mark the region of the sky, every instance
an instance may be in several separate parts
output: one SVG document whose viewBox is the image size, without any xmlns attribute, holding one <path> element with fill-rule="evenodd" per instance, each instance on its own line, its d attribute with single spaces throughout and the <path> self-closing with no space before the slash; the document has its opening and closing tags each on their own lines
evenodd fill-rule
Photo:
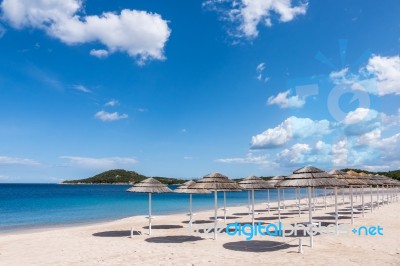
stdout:
<svg viewBox="0 0 400 266">
<path fill-rule="evenodd" d="M 303 166 L 310 165 L 323 169 L 358 168 L 373 171 L 399 170 L 400 156 L 400 16 L 400 5 L 397 0 L 378 1 L 366 0 L 342 1 L 251 0 L 133 1 L 113 0 L 1 0 L 0 9 L 0 182 L 59 182 L 66 179 L 85 178 L 109 169 L 128 169 L 149 176 L 164 176 L 188 179 L 201 177 L 212 172 L 219 172 L 231 177 L 286 175 Z"/>
</svg>

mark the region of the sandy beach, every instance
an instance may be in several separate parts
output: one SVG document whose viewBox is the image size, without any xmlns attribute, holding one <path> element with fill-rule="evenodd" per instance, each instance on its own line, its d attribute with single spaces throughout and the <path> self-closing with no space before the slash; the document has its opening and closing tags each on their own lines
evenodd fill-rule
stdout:
<svg viewBox="0 0 400 266">
<path fill-rule="evenodd" d="M 367 210 L 363 219 L 358 213 L 352 227 L 369 226 L 379 226 L 383 228 L 383 235 L 358 236 L 351 234 L 347 236 L 325 235 L 317 235 L 314 239 L 314 249 L 309 247 L 309 237 L 302 237 L 303 253 L 299 253 L 299 237 L 289 236 L 256 236 L 250 241 L 246 241 L 244 236 L 230 236 L 225 233 L 219 234 L 217 240 L 213 240 L 211 235 L 200 234 L 189 236 L 187 215 L 183 213 L 156 217 L 153 221 L 152 236 L 147 235 L 147 221 L 142 215 L 109 222 L 84 225 L 22 231 L 0 235 L 0 265 L 211 265 L 275 264 L 320 265 L 400 265 L 400 226 L 398 216 L 400 209 L 400 202 L 393 202 L 371 212 Z M 300 218 L 293 201 L 286 201 L 286 209 L 282 211 L 282 221 L 283 225 L 307 221 L 308 213 L 304 211 Z M 227 223 L 251 223 L 251 218 L 247 213 L 247 206 L 229 207 Z M 278 222 L 276 202 L 270 205 L 274 209 L 269 215 L 266 210 L 266 204 L 258 204 L 255 209 L 260 213 L 255 216 L 256 220 L 264 224 Z M 334 223 L 332 201 L 329 197 L 329 206 L 325 210 L 321 198 L 314 214 L 315 221 Z M 210 211 L 204 211 L 196 214 L 197 228 L 213 224 L 208 222 L 213 213 L 210 205 Z M 130 234 L 131 226 L 144 234 L 142 235 L 135 234 L 131 239 Z M 350 224 L 348 212 L 338 222 Z M 223 219 L 217 224 L 225 226 Z M 346 206 L 339 205 L 339 210 L 343 210 Z M 304 202 L 303 209 L 308 209 Z"/>
</svg>

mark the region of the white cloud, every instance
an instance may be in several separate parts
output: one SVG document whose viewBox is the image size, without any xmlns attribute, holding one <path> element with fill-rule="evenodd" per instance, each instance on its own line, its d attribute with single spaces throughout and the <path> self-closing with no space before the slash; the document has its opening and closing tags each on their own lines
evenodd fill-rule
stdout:
<svg viewBox="0 0 400 266">
<path fill-rule="evenodd" d="M 192 160 L 193 158 L 194 157 L 188 156 L 184 156 L 184 160 Z"/>
<path fill-rule="evenodd" d="M 377 111 L 372 109 L 364 108 L 357 108 L 356 110 L 349 112 L 346 116 L 343 121 L 346 135 L 361 135 L 371 131 L 381 126 L 381 117 Z"/>
<path fill-rule="evenodd" d="M 37 161 L 31 159 L 14 157 L 2 156 L 0 156 L 0 165 L 15 165 L 32 166 L 36 166 L 41 164 Z"/>
<path fill-rule="evenodd" d="M 383 95 L 392 94 L 400 95 L 400 56 L 386 57 L 374 55 L 370 58 L 366 67 L 366 70 L 376 78 L 377 86 L 377 94 L 381 96 Z"/>
<path fill-rule="evenodd" d="M 313 165 L 320 164 L 325 164 L 332 160 L 332 146 L 320 140 L 318 140 L 314 145 L 303 143 L 295 143 L 292 147 L 284 149 L 277 154 L 276 161 L 282 165 L 294 167 L 295 166 L 311 164 Z"/>
<path fill-rule="evenodd" d="M 257 64 L 256 71 L 260 73 L 265 69 L 265 63 L 263 62 L 264 63 L 260 63 L 258 66 Z"/>
<path fill-rule="evenodd" d="M 400 56 L 384 57 L 385 56 L 372 55 L 369 59 L 367 64 L 355 73 L 351 73 L 347 67 L 341 70 L 330 73 L 330 80 L 337 85 L 346 86 L 354 90 L 358 90 L 370 93 L 375 95 L 382 96 L 391 94 L 400 95 Z"/>
<path fill-rule="evenodd" d="M 312 150 L 310 146 L 308 144 L 298 143 L 293 145 L 290 149 L 285 149 L 278 153 L 278 157 L 282 163 L 283 162 L 293 165 L 297 164 L 301 164 L 305 163 L 306 154 L 310 152 Z"/>
<path fill-rule="evenodd" d="M 343 139 L 332 145 L 332 152 L 333 156 L 332 161 L 333 165 L 337 167 L 342 166 L 344 166 L 348 165 L 348 155 L 349 151 L 347 139 Z"/>
<path fill-rule="evenodd" d="M 255 155 L 251 153 L 248 153 L 243 159 L 242 157 L 230 158 L 216 159 L 215 162 L 225 163 L 232 164 L 248 164 L 265 165 L 276 166 L 277 164 L 272 161 L 268 159 L 267 155 Z"/>
<path fill-rule="evenodd" d="M 234 30 L 227 32 L 231 35 L 238 37 L 254 38 L 258 36 L 258 31 L 257 27 L 261 24 L 271 28 L 274 19 L 276 18 L 281 23 L 292 21 L 296 16 L 305 14 L 307 9 L 307 3 L 301 3 L 296 6 L 292 5 L 292 0 L 211 0 L 205 2 L 204 6 L 222 13 L 222 20 L 230 22 L 234 24 Z"/>
<path fill-rule="evenodd" d="M 256 68 L 257 76 L 257 80 L 266 82 L 270 79 L 268 77 L 264 77 L 264 72 L 263 74 L 265 67 L 265 63 L 263 62 L 259 64 L 258 64 Z"/>
<path fill-rule="evenodd" d="M 99 119 L 100 120 L 108 122 L 113 121 L 129 118 L 127 114 L 121 114 L 121 115 L 117 112 L 110 113 L 102 110 L 103 111 L 100 111 L 95 114 L 95 118 Z"/>
<path fill-rule="evenodd" d="M 104 105 L 106 106 L 110 106 L 111 107 L 119 105 L 119 101 L 114 99 L 111 100 Z"/>
<path fill-rule="evenodd" d="M 374 170 L 385 169 L 397 169 L 400 161 L 400 110 L 392 115 L 385 114 L 369 108 L 358 108 L 348 113 L 341 122 L 335 123 L 324 120 L 313 120 L 305 118 L 290 117 L 274 128 L 270 128 L 262 133 L 252 137 L 250 149 L 266 149 L 265 154 L 258 156 L 248 155 L 244 158 L 236 157 L 218 160 L 219 162 L 240 164 L 261 161 L 270 165 L 275 164 L 277 169 L 289 169 L 310 164 L 329 169 L 333 166 L 337 168 L 351 167 Z"/>
<path fill-rule="evenodd" d="M 92 91 L 85 86 L 80 84 L 76 85 L 73 86 L 74 89 L 79 91 L 81 92 L 88 93 L 92 93 Z"/>
<path fill-rule="evenodd" d="M 84 12 L 83 1 L 79 0 L 4 0 L 1 5 L 4 19 L 8 21 L 13 27 L 18 28 L 31 27 L 43 30 L 49 35 L 58 39 L 67 44 L 79 44 L 95 42 L 101 42 L 108 50 L 101 49 L 110 53 L 119 51 L 125 52 L 131 56 L 138 59 L 138 63 L 143 64 L 146 60 L 153 59 L 164 60 L 163 50 L 171 31 L 168 26 L 167 21 L 163 20 L 159 14 L 142 11 L 123 9 L 120 14 L 109 12 L 105 12 L 99 16 L 97 15 L 83 16 Z M 91 55 L 105 55 L 105 52 L 97 52 L 92 50 Z"/>
<path fill-rule="evenodd" d="M 361 145 L 371 146 L 380 141 L 381 135 L 381 129 L 378 128 L 363 134 L 359 136 L 359 137 L 357 140 L 357 145 L 363 146 Z"/>
<path fill-rule="evenodd" d="M 385 129 L 387 129 L 391 127 L 400 125 L 400 107 L 397 112 L 397 114 L 392 115 L 388 115 L 384 113 L 381 113 L 381 119 L 382 125 L 383 125 Z"/>
<path fill-rule="evenodd" d="M 308 118 L 298 118 L 294 116 L 288 118 L 277 127 L 268 129 L 262 133 L 252 137 L 251 149 L 265 149 L 278 147 L 283 145 L 287 143 L 293 139 L 302 139 L 313 136 L 324 135 L 330 133 L 330 122 L 326 120 L 314 121 Z"/>
<path fill-rule="evenodd" d="M 90 55 L 94 56 L 98 58 L 104 58 L 108 57 L 109 53 L 109 51 L 102 49 L 93 49 L 90 51 Z"/>
<path fill-rule="evenodd" d="M 275 96 L 270 96 L 267 101 L 268 105 L 276 105 L 280 107 L 281 108 L 298 108 L 303 107 L 305 103 L 305 99 L 298 96 L 297 95 L 293 96 L 289 96 L 291 90 L 287 90 L 289 91 L 282 92 Z"/>
<path fill-rule="evenodd" d="M 349 112 L 346 116 L 343 122 L 345 124 L 352 124 L 359 123 L 366 120 L 370 120 L 374 119 L 378 116 L 378 112 L 372 109 L 364 108 L 357 108 L 356 110 L 352 111 Z"/>
<path fill-rule="evenodd" d="M 70 165 L 84 168 L 99 169 L 111 169 L 122 166 L 129 166 L 137 163 L 137 159 L 130 157 L 115 157 L 93 158 L 89 157 L 67 156 L 61 156 L 60 158 L 69 160 Z"/>
</svg>

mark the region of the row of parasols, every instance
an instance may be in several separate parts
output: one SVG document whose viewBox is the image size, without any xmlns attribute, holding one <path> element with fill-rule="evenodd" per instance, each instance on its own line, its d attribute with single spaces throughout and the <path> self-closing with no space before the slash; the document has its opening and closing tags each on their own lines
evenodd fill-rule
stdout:
<svg viewBox="0 0 400 266">
<path fill-rule="evenodd" d="M 301 197 L 297 196 L 300 192 L 300 188 L 307 188 L 308 202 L 309 225 L 312 231 L 313 221 L 312 213 L 315 206 L 313 199 L 313 188 L 325 188 L 325 192 L 324 199 L 326 208 L 326 188 L 333 188 L 335 199 L 335 223 L 337 229 L 338 223 L 338 210 L 337 187 L 343 190 L 342 196 L 344 200 L 344 189 L 348 187 L 350 196 L 351 223 L 353 224 L 353 188 L 359 188 L 361 191 L 362 205 L 362 211 L 363 217 L 366 206 L 372 211 L 374 207 L 379 207 L 379 205 L 389 201 L 389 199 L 397 198 L 396 190 L 388 190 L 391 188 L 400 186 L 400 181 L 395 180 L 385 176 L 360 174 L 353 172 L 345 172 L 337 170 L 326 172 L 320 169 L 313 167 L 303 167 L 293 172 L 293 174 L 287 177 L 279 176 L 272 178 L 268 181 L 258 177 L 252 176 L 245 178 L 241 182 L 236 182 L 219 173 L 213 173 L 205 176 L 201 179 L 193 181 L 188 181 L 173 191 L 164 184 L 153 178 L 149 178 L 135 184 L 126 191 L 131 192 L 137 192 L 148 193 L 149 197 L 149 214 L 147 217 L 149 224 L 149 235 L 151 235 L 151 225 L 154 218 L 151 213 L 152 199 L 152 193 L 166 193 L 170 192 L 183 193 L 188 193 L 190 202 L 189 213 L 189 225 L 191 228 L 193 219 L 192 204 L 192 194 L 205 194 L 214 192 L 214 239 L 217 239 L 216 229 L 218 221 L 218 192 L 224 192 L 224 219 L 226 222 L 226 192 L 231 191 L 236 191 L 247 190 L 249 195 L 249 203 L 251 194 L 251 209 L 249 204 L 249 208 L 254 226 L 254 190 L 268 190 L 268 213 L 270 210 L 269 189 L 274 188 L 278 190 L 278 216 L 280 221 L 281 202 L 280 201 L 280 189 L 287 188 L 295 188 L 296 192 L 297 205 L 300 217 L 301 211 Z M 370 187 L 370 203 L 366 205 L 364 202 L 364 188 Z M 376 189 L 377 201 L 373 202 L 373 189 Z M 310 233 L 310 246 L 313 247 L 313 233 Z"/>
</svg>

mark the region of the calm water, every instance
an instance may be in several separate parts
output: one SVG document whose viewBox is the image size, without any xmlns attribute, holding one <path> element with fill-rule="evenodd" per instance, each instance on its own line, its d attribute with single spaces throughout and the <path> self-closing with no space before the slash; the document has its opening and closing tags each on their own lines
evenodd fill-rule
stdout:
<svg viewBox="0 0 400 266">
<path fill-rule="evenodd" d="M 137 215 L 148 214 L 148 194 L 142 193 L 129 193 L 125 190 L 131 186 L 117 185 L 69 185 L 47 184 L 0 184 L 0 232 L 11 231 L 23 228 L 41 227 L 51 225 L 60 225 L 117 219 Z M 152 201 L 153 214 L 181 213 L 188 211 L 189 198 L 188 194 L 169 193 L 165 194 L 153 194 Z M 213 194 L 204 195 L 193 195 L 193 210 L 213 209 Z M 227 206 L 247 205 L 247 191 L 240 192 L 227 192 Z M 255 198 L 257 202 L 267 202 L 267 191 L 255 191 Z M 285 199 L 295 198 L 295 192 L 291 189 L 285 189 Z M 277 190 L 270 190 L 271 201 L 277 200 Z M 223 205 L 223 193 L 219 192 L 219 205 Z M 304 189 L 301 196 L 305 196 Z M 177 186 L 171 186 L 172 190 Z"/>
</svg>

